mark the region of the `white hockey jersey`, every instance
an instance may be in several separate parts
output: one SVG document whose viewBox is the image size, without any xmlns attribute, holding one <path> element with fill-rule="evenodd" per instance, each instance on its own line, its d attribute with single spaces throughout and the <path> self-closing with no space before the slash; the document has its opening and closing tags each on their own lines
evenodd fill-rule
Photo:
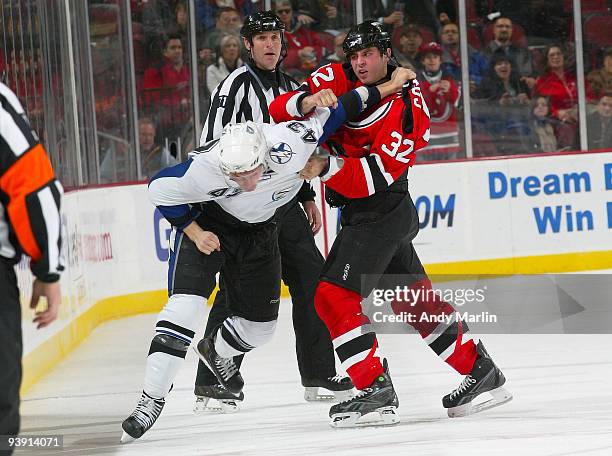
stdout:
<svg viewBox="0 0 612 456">
<path fill-rule="evenodd" d="M 298 173 L 304 166 L 319 142 L 325 140 L 346 118 L 346 112 L 341 103 L 338 109 L 318 109 L 313 116 L 306 120 L 285 122 L 275 125 L 259 124 L 267 143 L 268 150 L 266 158 L 267 168 L 254 191 L 245 193 L 222 174 L 218 151 L 218 140 L 207 143 L 201 152 L 192 154 L 190 159 L 185 162 L 163 170 L 151 179 L 149 186 L 150 199 L 173 225 L 183 228 L 199 215 L 191 204 L 209 201 L 215 201 L 227 212 L 240 220 L 250 223 L 262 222 L 271 218 L 277 209 L 297 194 L 303 182 Z"/>
</svg>

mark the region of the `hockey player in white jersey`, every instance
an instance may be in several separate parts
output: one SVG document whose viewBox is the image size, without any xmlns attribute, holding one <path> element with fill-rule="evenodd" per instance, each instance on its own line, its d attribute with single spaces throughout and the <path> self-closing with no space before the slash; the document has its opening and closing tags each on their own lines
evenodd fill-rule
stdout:
<svg viewBox="0 0 612 456">
<path fill-rule="evenodd" d="M 324 259 L 313 238 L 321 227 L 321 215 L 314 200 L 316 194 L 309 182 L 305 182 L 294 199 L 284 198 L 284 204 L 276 213 L 276 218 L 283 284 L 287 286 L 291 299 L 291 316 L 295 337 L 295 353 L 305 400 L 345 400 L 352 396 L 353 385 L 349 377 L 337 375 L 335 355 L 329 332 L 317 314 L 314 305 L 314 297 Z M 271 11 L 257 11 L 245 18 L 240 34 L 249 57 L 244 65 L 234 70 L 211 93 L 211 106 L 206 117 L 199 145 L 219 138 L 225 125 L 251 121 L 273 124 L 268 105 L 279 95 L 298 88 L 299 84 L 280 68 L 287 49 L 284 23 Z M 237 398 L 221 386 L 213 373 L 200 360 L 194 386 L 196 413 L 207 411 L 235 412 L 244 397 L 243 392 Z M 225 285 L 221 280 L 207 320 L 204 336 L 209 335 L 228 315 Z M 243 355 L 233 360 L 240 369 Z"/>
<path fill-rule="evenodd" d="M 169 277 L 169 301 L 159 315 L 147 362 L 143 392 L 135 411 L 122 423 L 124 443 L 139 438 L 155 423 L 165 404 L 165 400 L 188 348 L 203 318 L 205 300 L 216 286 L 216 275 L 219 271 L 227 287 L 228 303 L 232 313 L 215 332 L 198 343 L 198 355 L 211 369 L 224 387 L 233 394 L 240 395 L 244 382 L 232 357 L 245 353 L 269 341 L 274 333 L 280 298 L 280 262 L 274 218 L 275 210 L 298 192 L 303 182 L 299 174 L 318 144 L 323 141 L 346 120 L 350 120 L 385 96 L 398 91 L 405 81 L 414 77 L 413 71 L 399 68 L 390 81 L 375 87 L 359 87 L 337 99 L 329 92 L 321 92 L 321 105 L 332 106 L 337 102 L 337 108 L 317 109 L 314 116 L 304 121 L 294 121 L 271 125 L 249 122 L 226 127 L 220 139 L 209 143 L 201 153 L 195 154 L 186 162 L 163 170 L 153 177 L 149 186 L 150 198 L 172 225 Z M 172 265 L 180 255 L 192 260 L 178 275 Z M 200 211 L 202 201 L 213 201 Z M 186 235 L 192 242 L 181 242 Z"/>
</svg>

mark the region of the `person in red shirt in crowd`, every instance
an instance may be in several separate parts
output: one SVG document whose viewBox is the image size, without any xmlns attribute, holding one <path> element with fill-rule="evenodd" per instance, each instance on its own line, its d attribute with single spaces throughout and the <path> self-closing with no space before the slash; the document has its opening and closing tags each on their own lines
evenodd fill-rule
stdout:
<svg viewBox="0 0 612 456">
<path fill-rule="evenodd" d="M 144 102 L 149 110 L 161 113 L 160 124 L 163 130 L 172 129 L 179 129 L 189 119 L 190 108 L 189 68 L 185 65 L 183 55 L 183 46 L 179 35 L 173 34 L 167 37 L 163 46 L 163 55 L 166 63 L 160 68 L 150 68 L 145 71 L 143 80 L 144 96 Z"/>
<path fill-rule="evenodd" d="M 298 70 L 309 72 L 313 70 L 317 67 L 323 56 L 327 51 L 325 43 L 316 33 L 302 25 L 294 18 L 293 14 L 292 3 L 288 0 L 278 0 L 275 4 L 275 12 L 285 26 L 285 37 L 288 46 L 287 50 L 287 54 L 283 62 L 283 68 L 286 70 Z"/>
<path fill-rule="evenodd" d="M 412 243 L 419 230 L 418 214 L 409 193 L 407 175 L 415 160 L 415 153 L 427 145 L 430 134 L 429 112 L 417 81 L 404 85 L 401 92 L 371 103 L 358 120 L 342 125 L 326 145 L 339 159 L 332 160 L 324 156 L 313 156 L 301 172 L 302 178 L 309 179 L 319 176 L 326 186 L 326 199 L 331 206 L 341 207 L 341 228 L 326 260 L 315 296 L 316 310 L 330 332 L 336 353 L 356 388 L 362 390 L 355 398 L 335 405 L 328 411 L 334 427 L 350 427 L 364 425 L 363 416 L 378 413 L 378 418 L 366 419 L 368 425 L 391 425 L 399 422 L 397 411 L 399 404 L 389 373 L 387 362 L 382 360 L 375 331 L 362 306 L 362 300 L 376 290 L 409 289 L 418 294 L 411 302 L 391 298 L 391 311 L 399 315 L 414 315 L 406 320 L 438 356 L 465 377 L 459 387 L 442 399 L 450 417 L 475 413 L 508 401 L 513 397 L 502 387 L 506 378 L 493 362 L 482 344 L 465 333 L 469 330 L 465 323 L 452 317 L 457 311 L 436 295 Z M 309 114 L 317 105 L 316 94 L 330 88 L 336 96 L 354 88 L 375 85 L 393 76 L 397 63 L 392 55 L 390 36 L 380 23 L 367 21 L 350 29 L 343 46 L 349 63 L 325 65 L 314 72 L 300 90 L 281 95 L 270 105 L 270 112 L 276 123 Z M 416 322 L 423 315 L 452 316 L 447 324 Z M 474 407 L 471 400 L 485 392 L 494 397 Z"/>
<path fill-rule="evenodd" d="M 578 91 L 575 72 L 566 68 L 563 50 L 560 45 L 550 45 L 545 52 L 547 61 L 545 73 L 537 78 L 534 90 L 534 94 L 545 96 L 550 100 L 553 117 L 559 119 L 563 124 L 558 128 L 557 133 L 560 148 L 567 147 L 575 148 L 576 144 L 578 113 Z M 590 86 L 586 81 L 586 94 L 587 100 L 592 100 L 593 96 Z"/>
<path fill-rule="evenodd" d="M 429 143 L 417 156 L 417 161 L 448 159 L 457 158 L 460 150 L 458 127 L 456 116 L 456 104 L 459 97 L 459 91 L 457 85 L 452 76 L 441 69 L 442 59 L 442 48 L 437 42 L 430 42 L 422 45 L 419 50 L 419 57 L 423 70 L 418 73 L 418 78 L 423 96 L 430 112 L 431 131 Z"/>
</svg>

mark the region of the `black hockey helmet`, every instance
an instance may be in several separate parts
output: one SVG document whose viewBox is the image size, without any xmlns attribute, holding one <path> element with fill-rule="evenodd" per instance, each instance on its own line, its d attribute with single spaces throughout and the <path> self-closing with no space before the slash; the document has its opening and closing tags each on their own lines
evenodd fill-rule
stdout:
<svg viewBox="0 0 612 456">
<path fill-rule="evenodd" d="M 246 18 L 240 32 L 241 37 L 245 38 L 249 43 L 253 44 L 253 37 L 258 34 L 269 31 L 279 31 L 281 35 L 281 52 L 279 60 L 277 64 L 277 69 L 287 54 L 288 45 L 284 36 L 285 26 L 278 16 L 272 11 L 258 11 L 246 17 Z M 252 57 L 249 51 L 249 57 L 252 62 Z"/>
<path fill-rule="evenodd" d="M 350 54 L 370 47 L 377 47 L 382 53 L 386 53 L 387 49 L 391 49 L 391 38 L 389 34 L 378 21 L 366 21 L 351 28 L 348 33 L 342 45 L 344 52 L 348 59 Z"/>
<path fill-rule="evenodd" d="M 254 35 L 268 31 L 279 31 L 284 32 L 285 28 L 285 25 L 275 13 L 271 11 L 258 11 L 248 16 L 245 21 L 240 31 L 241 36 L 251 42 Z"/>
</svg>

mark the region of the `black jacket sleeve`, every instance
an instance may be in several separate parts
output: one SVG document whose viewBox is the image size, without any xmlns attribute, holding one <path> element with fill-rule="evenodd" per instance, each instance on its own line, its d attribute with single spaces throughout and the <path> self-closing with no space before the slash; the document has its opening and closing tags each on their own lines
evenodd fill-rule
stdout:
<svg viewBox="0 0 612 456">
<path fill-rule="evenodd" d="M 305 181 L 304 181 L 302 186 L 297 196 L 300 203 L 304 203 L 310 201 L 314 201 L 314 199 L 316 195 L 316 193 L 309 182 Z"/>
</svg>

